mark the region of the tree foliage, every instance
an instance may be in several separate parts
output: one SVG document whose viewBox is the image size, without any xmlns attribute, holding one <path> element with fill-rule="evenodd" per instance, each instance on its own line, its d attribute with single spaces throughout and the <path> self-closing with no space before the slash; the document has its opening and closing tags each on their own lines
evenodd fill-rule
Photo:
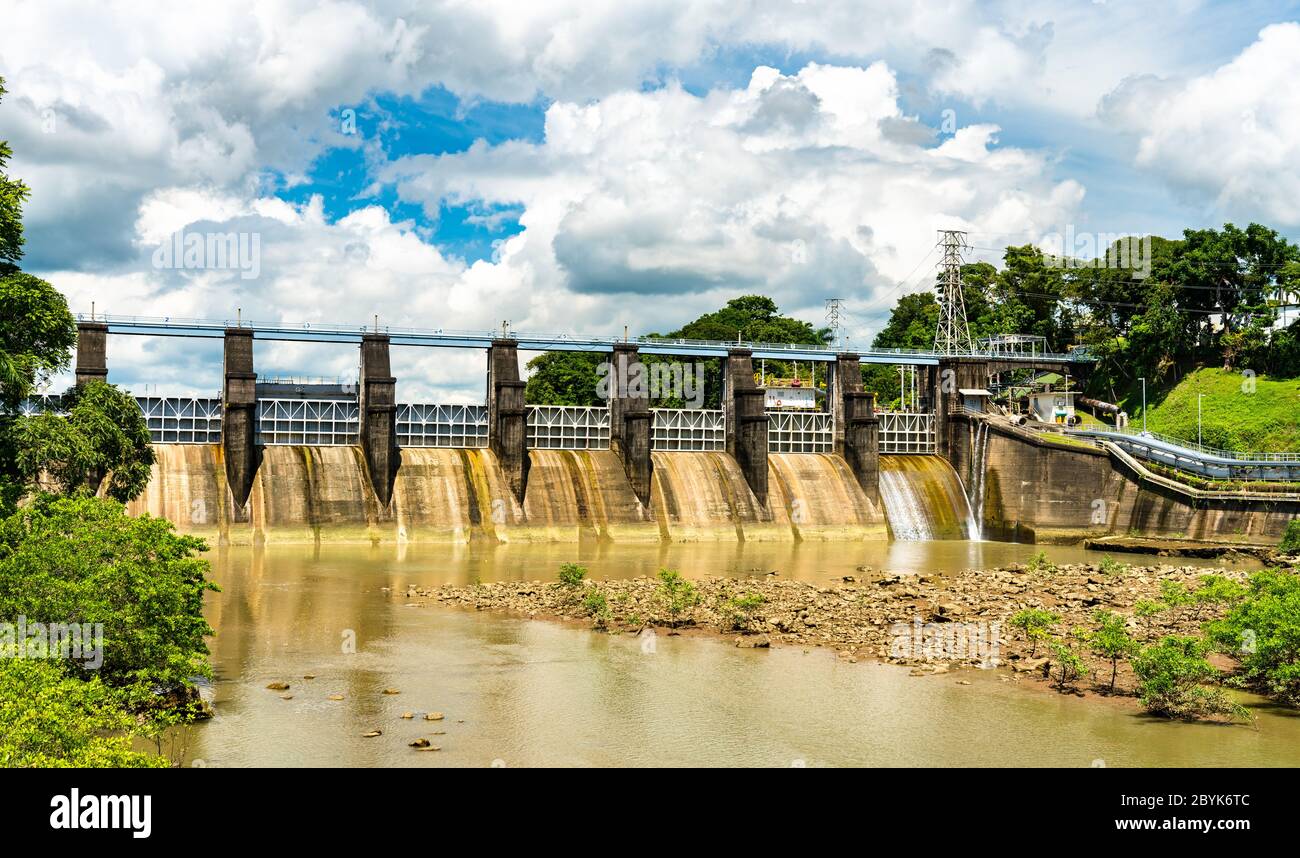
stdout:
<svg viewBox="0 0 1300 858">
<path fill-rule="evenodd" d="M 135 718 L 121 705 L 120 694 L 97 678 L 85 680 L 68 675 L 57 662 L 32 659 L 0 658 L 0 767 L 100 767 L 127 768 L 167 766 L 167 759 L 132 750 L 131 737 L 142 732 Z"/>
<path fill-rule="evenodd" d="M 23 182 L 10 178 L 5 171 L 12 154 L 12 150 L 6 141 L 0 139 L 0 277 L 14 269 L 22 254 L 22 248 L 24 243 L 22 221 L 22 206 L 29 194 L 29 189 Z M 4 86 L 4 78 L 0 76 L 0 101 L 7 92 Z"/>
<path fill-rule="evenodd" d="M 204 593 L 217 587 L 206 580 L 207 562 L 198 555 L 207 548 L 202 539 L 176 534 L 170 522 L 149 516 L 130 517 L 116 501 L 88 497 L 66 498 L 44 495 L 0 522 L 0 617 L 23 616 L 34 622 L 103 624 L 103 663 L 97 673 L 105 682 L 149 697 L 156 690 L 170 691 L 188 688 L 195 677 L 210 676 L 205 638 L 213 632 L 201 613 Z"/>
<path fill-rule="evenodd" d="M 1292 705 L 1300 704 L 1300 575 L 1286 570 L 1264 570 L 1252 576 L 1245 594 L 1223 619 L 1208 624 L 1206 631 L 1211 641 L 1224 652 L 1237 658 L 1246 679 L 1261 690 Z"/>
<path fill-rule="evenodd" d="M 103 486 L 108 497 L 125 502 L 137 497 L 148 484 L 151 466 L 155 460 L 147 424 L 136 401 L 117 387 L 101 381 L 93 381 L 69 390 L 63 398 L 67 416 L 45 413 L 18 419 L 14 428 L 16 476 L 27 485 L 41 485 L 67 495 L 86 487 L 93 493 Z"/>
</svg>

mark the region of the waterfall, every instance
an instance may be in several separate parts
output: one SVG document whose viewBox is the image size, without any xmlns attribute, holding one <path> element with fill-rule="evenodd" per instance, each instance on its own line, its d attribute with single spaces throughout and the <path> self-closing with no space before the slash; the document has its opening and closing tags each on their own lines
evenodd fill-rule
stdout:
<svg viewBox="0 0 1300 858">
<path fill-rule="evenodd" d="M 901 455 L 880 456 L 880 494 L 894 539 L 907 541 L 937 539 L 979 539 L 979 528 L 967 496 L 958 476 L 947 461 L 937 456 Z"/>
<path fill-rule="evenodd" d="M 982 539 L 982 527 L 984 515 L 985 491 L 985 477 L 987 469 L 987 449 L 989 437 L 989 425 L 985 420 L 971 423 L 970 465 L 967 483 L 969 491 L 968 501 L 973 513 L 969 523 L 970 539 L 976 541 Z"/>
</svg>

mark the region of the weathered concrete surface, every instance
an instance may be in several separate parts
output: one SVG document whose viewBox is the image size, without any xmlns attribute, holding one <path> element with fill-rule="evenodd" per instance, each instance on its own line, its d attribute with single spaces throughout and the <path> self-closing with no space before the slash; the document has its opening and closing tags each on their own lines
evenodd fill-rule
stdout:
<svg viewBox="0 0 1300 858">
<path fill-rule="evenodd" d="M 368 478 L 368 468 L 361 446 L 267 446 L 243 511 L 237 516 L 220 445 L 159 444 L 147 491 L 127 508 L 133 514 L 149 513 L 171 519 L 180 531 L 231 544 L 324 542 L 385 543 L 715 541 L 773 541 L 886 538 L 883 515 L 864 495 L 841 457 L 825 454 L 779 454 L 770 458 L 772 499 L 769 510 L 757 502 L 734 459 L 724 453 L 657 453 L 650 506 L 640 503 L 618 456 L 611 451 L 530 451 L 530 478 L 525 502 L 519 503 L 495 453 L 483 449 L 405 448 L 389 505 L 381 507 Z"/>
<path fill-rule="evenodd" d="M 872 503 L 878 506 L 880 502 L 879 480 L 880 466 L 879 441 L 879 419 L 875 413 L 875 393 L 858 390 L 844 393 L 844 409 L 846 413 L 846 429 L 843 455 L 863 492 Z"/>
<path fill-rule="evenodd" d="M 395 379 L 391 374 L 388 336 L 380 334 L 364 334 L 361 346 L 360 385 L 358 406 L 359 416 L 359 441 L 364 454 L 371 483 L 380 507 L 388 507 L 392 494 L 393 485 L 401 463 L 401 457 L 396 438 L 396 412 Z"/>
<path fill-rule="evenodd" d="M 765 390 L 755 384 L 751 351 L 747 349 L 731 349 L 724 364 L 724 406 L 726 410 L 726 448 L 740 468 L 751 491 L 760 505 L 766 506 L 768 499 L 768 421 L 765 408 Z"/>
<path fill-rule="evenodd" d="M 1070 542 L 1114 533 L 1263 545 L 1275 545 L 1289 520 L 1300 515 L 1300 501 L 1261 496 L 1239 497 L 1196 491 L 1153 476 L 1137 463 L 1108 450 L 1045 440 L 1033 433 L 993 421 L 986 449 L 987 466 L 984 479 L 984 534 L 986 538 L 1032 542 Z M 972 435 L 967 418 L 952 420 L 953 464 L 959 474 L 969 473 Z"/>
<path fill-rule="evenodd" d="M 78 322 L 77 327 L 77 339 L 75 377 L 75 383 L 79 386 L 92 381 L 107 381 L 106 348 L 108 328 L 106 324 L 95 322 Z"/>
<path fill-rule="evenodd" d="M 257 441 L 257 415 L 256 376 L 253 361 L 253 334 L 251 330 L 240 328 L 225 329 L 223 357 L 224 389 L 223 394 L 222 443 L 227 482 L 234 501 L 233 515 L 239 520 L 246 520 L 249 494 L 261 460 L 261 451 Z"/>
<path fill-rule="evenodd" d="M 529 464 L 526 446 L 526 424 L 525 383 L 519 379 L 517 344 L 512 339 L 494 340 L 488 351 L 488 364 L 487 393 L 489 428 L 489 447 L 498 459 L 517 501 L 522 504 L 525 497 Z"/>
<path fill-rule="evenodd" d="M 638 346 L 630 343 L 615 343 L 613 349 L 609 395 L 611 449 L 620 457 L 636 497 L 642 504 L 649 505 L 651 496 L 653 464 L 651 453 L 652 437 L 652 414 L 649 407 L 648 379 L 642 377 L 643 369 L 639 363 Z"/>
</svg>

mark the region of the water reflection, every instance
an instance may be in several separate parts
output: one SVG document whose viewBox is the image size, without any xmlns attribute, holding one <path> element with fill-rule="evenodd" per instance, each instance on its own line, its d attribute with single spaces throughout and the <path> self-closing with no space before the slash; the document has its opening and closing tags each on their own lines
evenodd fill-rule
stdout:
<svg viewBox="0 0 1300 858">
<path fill-rule="evenodd" d="M 1294 765 L 1300 762 L 1300 721 L 1293 713 L 1262 708 L 1259 729 L 1172 724 L 1143 717 L 1130 708 L 1019 688 L 995 671 L 948 676 L 917 678 L 894 666 L 843 662 L 829 653 L 782 646 L 770 651 L 740 650 L 718 640 L 661 636 L 650 654 L 631 636 L 612 636 L 546 622 L 504 618 L 428 605 L 417 607 L 403 596 L 408 583 L 552 579 L 560 562 L 578 559 L 598 578 L 646 574 L 668 565 L 694 575 L 778 570 L 782 576 L 818 582 L 856 572 L 861 565 L 887 571 L 937 571 L 1022 561 L 1039 548 L 1001 543 L 934 542 L 930 543 L 617 546 L 423 547 L 389 548 L 286 546 L 216 550 L 212 573 L 224 590 L 209 597 L 217 718 L 188 731 L 189 757 L 211 765 L 488 766 L 496 759 L 507 765 L 937 765 L 1110 765 Z M 1099 558 L 1076 548 L 1047 548 L 1055 563 Z M 417 753 L 407 743 L 425 736 L 442 750 Z M 264 686 L 287 680 L 290 700 Z M 425 711 L 445 712 L 443 721 L 423 721 Z"/>
</svg>

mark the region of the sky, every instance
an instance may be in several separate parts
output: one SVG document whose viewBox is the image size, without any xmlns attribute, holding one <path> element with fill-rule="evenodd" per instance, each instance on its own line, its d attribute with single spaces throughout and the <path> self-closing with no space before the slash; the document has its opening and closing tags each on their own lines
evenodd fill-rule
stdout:
<svg viewBox="0 0 1300 858">
<path fill-rule="evenodd" d="M 822 326 L 827 298 L 844 298 L 848 345 L 867 346 L 899 296 L 933 283 L 938 229 L 967 230 L 971 257 L 999 261 L 1004 247 L 1107 232 L 1178 236 L 1183 229 L 1259 222 L 1300 238 L 1300 3 L 1278 2 L 912 2 L 713 0 L 334 2 L 125 3 L 0 0 L 0 73 L 9 91 L 0 107 L 0 136 L 15 149 L 9 173 L 30 185 L 23 267 L 64 291 L 74 312 L 280 322 L 394 325 L 398 327 L 615 334 L 667 331 L 742 294 L 770 294 L 786 313 Z M 110 337 L 109 379 L 140 393 L 211 395 L 221 387 L 220 341 Z M 400 401 L 482 403 L 482 352 L 394 347 Z M 255 360 L 262 375 L 354 379 L 358 355 L 350 346 L 261 343 Z M 242 237 L 243 260 L 169 253 L 178 235 Z"/>
</svg>

